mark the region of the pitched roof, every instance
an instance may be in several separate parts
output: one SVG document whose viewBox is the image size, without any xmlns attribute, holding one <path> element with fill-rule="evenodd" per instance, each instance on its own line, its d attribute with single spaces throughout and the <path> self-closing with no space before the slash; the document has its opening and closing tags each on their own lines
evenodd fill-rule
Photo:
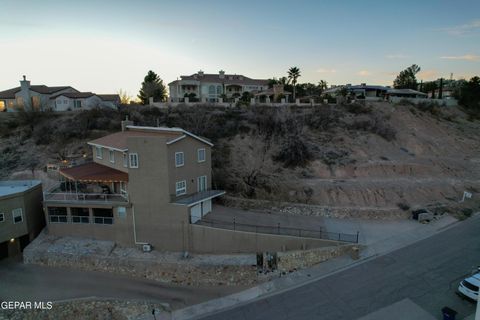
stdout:
<svg viewBox="0 0 480 320">
<path fill-rule="evenodd" d="M 422 92 L 411 89 L 388 89 L 387 92 L 389 94 L 403 94 L 414 95 L 418 95 L 427 96 L 427 94 Z"/>
<path fill-rule="evenodd" d="M 88 163 L 69 168 L 63 168 L 59 170 L 60 174 L 71 180 L 77 181 L 90 182 L 96 181 L 97 182 L 128 182 L 128 173 L 124 172 L 102 165 L 92 162 L 94 163 Z"/>
<path fill-rule="evenodd" d="M 213 146 L 211 142 L 204 138 L 202 138 L 180 128 L 151 127 L 131 126 L 126 126 L 127 130 L 111 134 L 88 142 L 89 145 L 95 146 L 99 146 L 113 149 L 124 152 L 128 150 L 127 141 L 128 137 L 137 137 L 160 136 L 167 138 L 167 144 L 171 144 L 181 140 L 187 136 L 189 136 L 206 144 Z"/>
<path fill-rule="evenodd" d="M 52 94 L 69 88 L 75 90 L 77 90 L 69 86 L 58 86 L 50 87 L 43 85 L 31 85 L 29 90 L 42 94 Z M 15 94 L 21 90 L 21 87 L 17 87 L 2 91 L 0 93 L 0 99 L 15 99 Z"/>
<path fill-rule="evenodd" d="M 90 92 L 65 92 L 67 93 L 63 93 L 56 95 L 53 96 L 49 99 L 54 99 L 60 96 L 64 96 L 65 97 L 74 99 L 87 98 L 95 95 L 94 93 Z"/>
<path fill-rule="evenodd" d="M 258 85 L 268 85 L 268 80 L 264 79 L 253 79 L 242 75 L 230 74 L 225 74 L 222 76 L 219 74 L 202 74 L 196 73 L 189 76 L 181 76 L 181 80 L 194 80 L 204 82 L 212 82 L 226 84 L 226 85 L 231 84 L 237 84 Z M 175 84 L 180 80 L 175 80 L 169 84 Z"/>
<path fill-rule="evenodd" d="M 120 101 L 120 96 L 117 94 L 98 94 L 96 95 L 102 99 L 102 100 L 107 101 Z"/>
</svg>

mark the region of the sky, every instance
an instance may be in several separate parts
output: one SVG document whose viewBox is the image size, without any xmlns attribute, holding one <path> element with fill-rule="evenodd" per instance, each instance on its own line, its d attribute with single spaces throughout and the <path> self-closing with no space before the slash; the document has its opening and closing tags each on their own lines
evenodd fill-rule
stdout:
<svg viewBox="0 0 480 320">
<path fill-rule="evenodd" d="M 126 1 L 122 0 L 108 1 L 0 0 L 0 91 L 18 86 L 22 75 L 26 75 L 32 84 L 69 85 L 79 90 L 100 93 L 115 93 L 122 89 L 135 97 L 148 70 L 154 70 L 167 84 L 182 75 L 189 75 L 201 70 L 207 73 L 216 73 L 220 70 L 253 78 L 285 77 L 289 67 L 296 66 L 301 70 L 300 83 L 326 80 L 328 84 L 362 83 L 391 85 L 398 72 L 415 63 L 423 69 L 416 77 L 424 81 L 440 78 L 469 78 L 480 73 L 480 0 L 428 0 L 378 1 L 374 0 L 258 1 L 199 0 L 163 1 L 144 0 Z"/>
</svg>

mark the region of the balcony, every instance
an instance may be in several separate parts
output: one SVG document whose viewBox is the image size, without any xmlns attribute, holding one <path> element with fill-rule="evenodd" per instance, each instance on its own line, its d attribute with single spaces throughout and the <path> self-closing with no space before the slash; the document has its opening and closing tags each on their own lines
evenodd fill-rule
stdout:
<svg viewBox="0 0 480 320">
<path fill-rule="evenodd" d="M 120 194 L 98 193 L 88 193 L 66 192 L 56 189 L 44 192 L 44 199 L 45 203 L 50 204 L 55 204 L 96 205 L 125 205 L 129 203 L 128 194 Z"/>
</svg>

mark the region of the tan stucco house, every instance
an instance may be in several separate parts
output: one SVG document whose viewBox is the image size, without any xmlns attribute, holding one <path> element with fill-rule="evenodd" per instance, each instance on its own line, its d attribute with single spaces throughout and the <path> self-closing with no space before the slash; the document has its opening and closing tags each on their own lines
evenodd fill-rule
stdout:
<svg viewBox="0 0 480 320">
<path fill-rule="evenodd" d="M 17 180 L 13 181 L 0 181 L 0 259 L 14 255 L 22 251 L 28 243 L 35 238 L 45 225 L 44 216 L 41 203 L 42 199 L 42 186 L 41 181 L 35 180 Z"/>
</svg>

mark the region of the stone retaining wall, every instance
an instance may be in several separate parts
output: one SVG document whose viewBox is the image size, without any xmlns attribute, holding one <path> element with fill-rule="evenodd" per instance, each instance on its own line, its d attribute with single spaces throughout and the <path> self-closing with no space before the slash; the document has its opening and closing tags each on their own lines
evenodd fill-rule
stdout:
<svg viewBox="0 0 480 320">
<path fill-rule="evenodd" d="M 265 200 L 260 200 L 240 198 L 228 196 L 223 196 L 222 199 L 224 205 L 248 210 L 257 210 L 266 211 L 272 213 L 292 215 L 317 216 L 329 218 L 355 218 L 370 219 L 385 220 L 405 218 L 409 217 L 409 211 L 403 211 L 398 208 L 374 208 L 334 207 L 283 202 L 277 202 Z"/>
</svg>

